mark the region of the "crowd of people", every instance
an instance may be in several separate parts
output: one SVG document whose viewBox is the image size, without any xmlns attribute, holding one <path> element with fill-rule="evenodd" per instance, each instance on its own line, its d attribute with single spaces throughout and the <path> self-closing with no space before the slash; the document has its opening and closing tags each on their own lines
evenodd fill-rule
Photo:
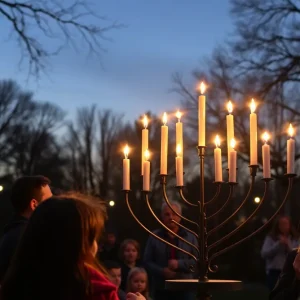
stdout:
<svg viewBox="0 0 300 300">
<path fill-rule="evenodd" d="M 73 193 L 52 196 L 49 179 L 42 176 L 26 176 L 18 179 L 13 185 L 10 198 L 15 214 L 11 221 L 5 228 L 0 243 L 0 300 L 22 299 L 27 300 L 49 299 L 96 300 L 183 300 L 196 299 L 193 291 L 175 291 L 166 290 L 164 284 L 166 279 L 191 279 L 197 276 L 196 264 L 184 253 L 152 236 L 148 238 L 144 253 L 141 253 L 139 242 L 129 238 L 119 244 L 113 228 L 105 228 L 106 214 L 104 203 L 90 196 Z M 266 262 L 267 283 L 270 290 L 270 300 L 298 300 L 300 296 L 300 253 L 298 253 L 298 235 L 292 226 L 289 217 L 281 216 L 276 221 L 270 233 L 265 239 L 261 253 Z M 196 237 L 180 226 L 182 211 L 179 203 L 171 201 L 170 205 L 164 204 L 161 209 L 161 220 L 165 227 L 152 232 L 157 236 L 182 249 L 196 255 L 195 250 L 191 245 L 184 243 L 183 239 L 188 241 L 193 245 L 197 245 Z M 103 234 L 105 238 L 104 243 L 99 243 Z"/>
</svg>

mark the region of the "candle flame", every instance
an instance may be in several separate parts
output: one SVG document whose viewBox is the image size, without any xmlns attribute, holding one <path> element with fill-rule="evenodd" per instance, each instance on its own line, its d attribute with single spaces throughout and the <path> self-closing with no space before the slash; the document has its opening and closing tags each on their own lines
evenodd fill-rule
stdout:
<svg viewBox="0 0 300 300">
<path fill-rule="evenodd" d="M 148 119 L 146 115 L 144 115 L 143 120 L 144 128 L 146 129 L 148 126 Z"/>
<path fill-rule="evenodd" d="M 124 154 L 125 158 L 128 158 L 128 155 L 130 151 L 128 144 L 126 144 L 126 146 L 124 148 Z"/>
<path fill-rule="evenodd" d="M 266 143 L 269 141 L 270 137 L 269 133 L 268 132 L 264 132 L 262 136 L 263 141 Z"/>
<path fill-rule="evenodd" d="M 251 112 L 252 113 L 254 113 L 256 109 L 256 104 L 254 99 L 252 98 L 250 106 Z"/>
<path fill-rule="evenodd" d="M 230 145 L 233 150 L 234 149 L 236 145 L 236 142 L 234 138 L 232 140 L 231 138 Z"/>
<path fill-rule="evenodd" d="M 182 114 L 179 110 L 176 112 L 176 117 L 178 118 L 178 122 L 180 122 L 180 121 Z"/>
<path fill-rule="evenodd" d="M 167 121 L 167 116 L 166 112 L 164 112 L 162 120 L 164 125 L 166 125 Z"/>
<path fill-rule="evenodd" d="M 215 142 L 215 144 L 217 148 L 220 147 L 221 143 L 221 141 L 219 135 L 216 135 Z"/>
<path fill-rule="evenodd" d="M 290 137 L 293 137 L 295 132 L 294 128 L 293 128 L 292 124 L 290 124 L 288 129 L 288 133 Z"/>
<path fill-rule="evenodd" d="M 177 144 L 176 148 L 176 152 L 177 156 L 181 155 L 182 151 L 182 149 L 181 144 Z"/>
<path fill-rule="evenodd" d="M 204 94 L 206 90 L 206 86 L 204 82 L 201 82 L 200 85 L 200 93 L 203 94 Z"/>
<path fill-rule="evenodd" d="M 144 154 L 145 160 L 149 160 L 150 154 L 149 150 L 147 149 L 146 149 Z"/>
<path fill-rule="evenodd" d="M 232 101 L 229 100 L 227 106 L 227 108 L 230 115 L 233 111 L 233 106 Z"/>
</svg>

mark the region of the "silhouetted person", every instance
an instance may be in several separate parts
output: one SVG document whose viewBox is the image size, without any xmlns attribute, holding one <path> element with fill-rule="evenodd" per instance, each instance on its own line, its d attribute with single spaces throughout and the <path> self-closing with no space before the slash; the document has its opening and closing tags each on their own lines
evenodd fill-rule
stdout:
<svg viewBox="0 0 300 300">
<path fill-rule="evenodd" d="M 4 229 L 4 234 L 0 242 L 0 280 L 2 280 L 9 266 L 12 257 L 19 242 L 22 233 L 32 213 L 41 202 L 51 197 L 52 195 L 49 185 L 51 180 L 43 176 L 25 176 L 16 180 L 12 188 L 10 201 L 11 201 L 14 211 L 14 215 L 11 221 Z"/>
<path fill-rule="evenodd" d="M 117 237 L 116 233 L 114 229 L 110 227 L 109 226 L 106 230 L 105 235 L 105 239 L 103 245 L 101 245 L 99 250 L 98 253 L 99 260 L 102 262 L 107 261 L 119 261 L 119 250 L 120 246 L 118 242 L 117 241 Z"/>
</svg>

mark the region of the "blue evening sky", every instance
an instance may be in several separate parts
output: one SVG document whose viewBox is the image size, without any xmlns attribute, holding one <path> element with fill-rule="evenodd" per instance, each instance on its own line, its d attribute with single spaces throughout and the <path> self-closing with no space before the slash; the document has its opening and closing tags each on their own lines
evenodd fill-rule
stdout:
<svg viewBox="0 0 300 300">
<path fill-rule="evenodd" d="M 147 110 L 151 110 L 157 113 L 178 108 L 179 96 L 169 91 L 172 86 L 171 75 L 175 72 L 180 72 L 189 80 L 190 72 L 200 64 L 202 58 L 209 55 L 215 46 L 223 41 L 233 30 L 233 25 L 229 15 L 229 0 L 153 0 L 149 1 L 141 0 L 94 0 L 95 6 L 99 14 L 108 16 L 112 20 L 127 24 L 126 28 L 111 31 L 107 34 L 113 41 L 104 42 L 104 46 L 108 51 L 102 55 L 102 66 L 96 58 L 86 59 L 86 52 L 76 53 L 71 49 L 64 49 L 59 56 L 51 59 L 48 71 L 49 76 L 42 76 L 38 83 L 33 79 L 27 82 L 27 73 L 24 67 L 20 70 L 18 64 L 20 53 L 16 43 L 8 40 L 10 29 L 4 21 L 0 21 L 1 31 L 0 40 L 1 44 L 0 79 L 11 78 L 17 80 L 21 86 L 33 90 L 38 100 L 50 101 L 60 105 L 72 117 L 77 107 L 97 103 L 99 107 L 111 108 L 118 112 L 126 114 L 126 119 L 136 118 Z"/>
</svg>

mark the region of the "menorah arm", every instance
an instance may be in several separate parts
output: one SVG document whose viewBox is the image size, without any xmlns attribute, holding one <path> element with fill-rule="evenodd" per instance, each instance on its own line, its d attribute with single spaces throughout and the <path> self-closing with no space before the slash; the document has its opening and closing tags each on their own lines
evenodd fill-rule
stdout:
<svg viewBox="0 0 300 300">
<path fill-rule="evenodd" d="M 217 189 L 215 194 L 212 199 L 211 199 L 208 201 L 204 203 L 204 206 L 214 203 L 218 198 L 221 190 L 221 186 L 222 182 L 216 182 L 215 184 L 217 185 Z"/>
<path fill-rule="evenodd" d="M 217 246 L 231 237 L 237 232 L 244 226 L 249 223 L 249 222 L 256 214 L 264 202 L 264 201 L 267 197 L 268 192 L 269 188 L 269 183 L 271 180 L 271 178 L 267 178 L 269 179 L 264 179 L 265 184 L 263 197 L 262 198 L 259 204 L 249 217 L 241 224 L 236 228 L 232 231 L 208 247 L 208 251 Z"/>
<path fill-rule="evenodd" d="M 208 220 L 214 217 L 224 210 L 230 202 L 230 200 L 231 200 L 234 189 L 234 185 L 233 183 L 229 183 L 230 185 L 229 187 L 230 191 L 229 189 L 229 194 L 226 200 L 219 210 L 217 211 L 213 214 L 207 217 L 207 221 Z"/>
<path fill-rule="evenodd" d="M 197 207 L 199 207 L 195 204 L 190 202 L 184 197 L 183 192 L 183 187 L 181 186 L 179 186 L 178 189 L 180 197 L 184 202 L 190 206 Z"/>
<path fill-rule="evenodd" d="M 179 223 L 174 220 L 171 221 L 180 227 L 184 229 L 192 234 L 198 239 L 199 237 L 200 236 L 193 231 L 180 223 Z"/>
<path fill-rule="evenodd" d="M 269 225 L 269 223 L 273 221 L 273 220 L 278 214 L 284 206 L 288 199 L 292 188 L 293 182 L 293 180 L 295 176 L 294 174 L 288 174 L 287 176 L 289 181 L 288 188 L 285 197 L 283 201 L 276 211 L 271 217 L 268 221 L 255 231 L 250 234 L 237 242 L 213 254 L 209 259 L 209 267 L 211 264 L 212 260 L 226 252 L 239 245 L 245 241 L 248 240 L 261 231 L 267 226 Z"/>
<path fill-rule="evenodd" d="M 164 199 L 168 206 L 174 214 L 181 218 L 182 219 L 194 225 L 198 228 L 199 228 L 199 225 L 195 222 L 183 216 L 177 212 L 175 211 L 170 202 L 167 195 L 166 188 L 166 175 L 161 175 L 161 180 L 163 195 Z"/>
<path fill-rule="evenodd" d="M 151 213 L 160 225 L 166 230 L 170 233 L 175 236 L 180 240 L 187 244 L 191 247 L 195 249 L 197 252 L 199 256 L 199 253 L 200 255 L 199 250 L 195 245 L 183 238 L 181 236 L 174 232 L 170 229 L 157 217 L 150 204 L 149 197 L 148 198 L 148 193 L 145 193 L 145 197 L 147 205 Z"/>
<path fill-rule="evenodd" d="M 125 191 L 125 197 L 128 208 L 132 216 L 139 225 L 146 231 L 155 238 L 164 243 L 186 254 L 192 258 L 196 261 L 198 261 L 197 260 L 196 256 L 195 256 L 189 252 L 165 240 L 154 233 L 150 230 L 143 224 L 142 224 L 133 211 L 130 204 L 129 199 L 129 194 L 128 196 L 129 191 Z"/>
<path fill-rule="evenodd" d="M 209 231 L 208 231 L 207 235 L 209 236 L 225 225 L 228 222 L 240 211 L 249 198 L 252 193 L 255 181 L 255 177 L 253 174 L 251 177 L 251 183 L 248 192 L 246 196 L 238 208 L 225 220 L 214 228 Z"/>
</svg>

